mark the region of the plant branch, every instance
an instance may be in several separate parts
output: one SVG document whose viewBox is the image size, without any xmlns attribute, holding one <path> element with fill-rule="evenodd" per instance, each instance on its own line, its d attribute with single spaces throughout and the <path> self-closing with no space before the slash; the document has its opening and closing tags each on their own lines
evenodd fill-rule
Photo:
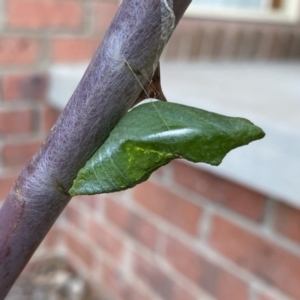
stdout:
<svg viewBox="0 0 300 300">
<path fill-rule="evenodd" d="M 76 175 L 86 162 L 105 140 L 114 126 L 133 104 L 141 93 L 142 89 L 140 83 L 146 85 L 156 68 L 159 58 L 164 47 L 191 0 L 124 0 L 113 21 L 101 45 L 97 51 L 81 81 L 48 137 L 39 150 L 28 163 L 21 173 L 0 210 L 0 299 L 4 299 L 16 279 L 57 218 L 71 198 L 68 192 Z"/>
</svg>

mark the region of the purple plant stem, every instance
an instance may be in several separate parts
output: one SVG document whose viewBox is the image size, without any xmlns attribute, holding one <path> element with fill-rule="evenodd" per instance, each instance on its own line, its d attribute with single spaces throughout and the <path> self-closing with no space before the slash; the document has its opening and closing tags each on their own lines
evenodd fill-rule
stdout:
<svg viewBox="0 0 300 300">
<path fill-rule="evenodd" d="M 124 0 L 111 25 L 101 45 L 97 51 L 81 81 L 51 132 L 39 150 L 27 164 L 21 173 L 0 210 L 0 300 L 4 299 L 13 284 L 59 215 L 68 203 L 71 198 L 68 191 L 79 170 L 106 139 L 110 131 L 136 100 L 155 69 L 162 51 L 166 43 L 191 0 Z"/>
</svg>

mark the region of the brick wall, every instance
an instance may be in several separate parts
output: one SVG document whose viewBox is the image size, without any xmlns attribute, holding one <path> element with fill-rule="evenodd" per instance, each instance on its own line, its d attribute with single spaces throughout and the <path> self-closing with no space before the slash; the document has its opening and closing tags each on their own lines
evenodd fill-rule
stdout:
<svg viewBox="0 0 300 300">
<path fill-rule="evenodd" d="M 117 1 L 103 1 L 51 0 L 0 0 L 0 200 L 6 196 L 21 167 L 35 153 L 48 133 L 60 113 L 47 105 L 48 71 L 50 66 L 56 63 L 77 63 L 90 60 L 105 32 L 117 8 Z"/>
<path fill-rule="evenodd" d="M 106 195 L 74 198 L 46 239 L 41 249 L 45 254 L 49 250 L 53 253 L 64 253 L 70 264 L 87 277 L 97 293 L 101 292 L 101 299 L 189 300 L 206 299 L 231 300 L 268 300 L 300 299 L 299 279 L 300 273 L 300 211 L 276 199 L 272 199 L 262 194 L 179 161 L 175 161 L 157 171 L 149 181 L 127 191 Z"/>
<path fill-rule="evenodd" d="M 238 22 L 222 21 L 192 18 L 184 18 L 181 22 L 169 42 L 164 53 L 164 59 L 169 60 L 241 60 L 288 60 L 300 58 L 300 24 L 290 25 L 285 25 L 262 23 Z"/>
<path fill-rule="evenodd" d="M 153 300 L 234 299 L 265 300 L 300 299 L 298 284 L 300 273 L 300 211 L 280 201 L 182 163 L 176 162 L 157 171 L 150 181 L 126 192 L 100 196 L 74 198 L 50 232 L 37 253 L 37 258 L 58 254 L 67 258 L 70 264 L 89 280 L 100 299 Z M 57 63 L 76 63 L 90 60 L 108 25 L 117 7 L 116 1 L 42 0 L 0 0 L 0 200 L 5 198 L 20 169 L 40 145 L 60 113 L 47 105 L 48 70 L 51 65 Z M 185 19 L 178 28 L 164 54 L 165 59 L 232 58 L 281 58 L 300 57 L 300 39 L 297 27 L 261 25 Z"/>
</svg>

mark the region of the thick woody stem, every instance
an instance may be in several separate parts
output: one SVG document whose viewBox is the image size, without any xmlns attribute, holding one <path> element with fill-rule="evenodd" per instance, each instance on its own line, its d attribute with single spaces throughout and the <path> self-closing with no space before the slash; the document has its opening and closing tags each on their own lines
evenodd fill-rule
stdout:
<svg viewBox="0 0 300 300">
<path fill-rule="evenodd" d="M 191 0 L 124 0 L 114 19 L 101 45 L 98 49 L 86 72 L 63 112 L 48 137 L 39 150 L 24 168 L 0 210 L 0 300 L 4 299 L 16 279 L 57 218 L 71 198 L 68 192 L 76 175 L 80 169 L 105 140 L 112 129 L 118 121 L 133 104 L 141 93 L 143 87 L 152 76 L 164 47 Z"/>
</svg>

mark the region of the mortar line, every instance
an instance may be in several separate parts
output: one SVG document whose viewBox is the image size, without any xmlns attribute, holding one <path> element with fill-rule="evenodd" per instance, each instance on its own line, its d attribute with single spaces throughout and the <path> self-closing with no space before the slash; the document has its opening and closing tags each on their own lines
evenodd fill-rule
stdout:
<svg viewBox="0 0 300 300">
<path fill-rule="evenodd" d="M 262 224 L 262 228 L 264 232 L 266 235 L 273 234 L 274 232 L 273 228 L 274 224 L 274 215 L 277 203 L 277 201 L 271 197 L 267 199 L 264 212 L 264 219 Z"/>
</svg>

